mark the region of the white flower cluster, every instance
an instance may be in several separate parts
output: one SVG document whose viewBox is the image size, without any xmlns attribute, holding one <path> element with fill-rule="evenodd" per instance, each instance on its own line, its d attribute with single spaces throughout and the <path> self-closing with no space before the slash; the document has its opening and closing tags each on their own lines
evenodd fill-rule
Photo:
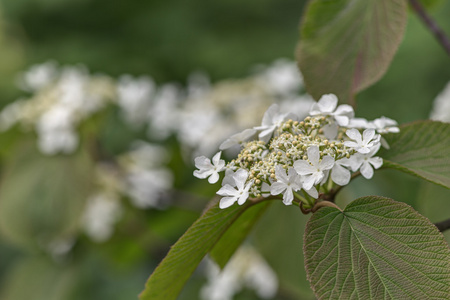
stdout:
<svg viewBox="0 0 450 300">
<path fill-rule="evenodd" d="M 310 96 L 302 94 L 302 81 L 295 62 L 280 59 L 268 67 L 259 66 L 252 75 L 243 79 L 227 80 L 212 84 L 206 74 L 196 73 L 190 76 L 185 89 L 171 83 L 157 86 L 150 76 L 133 77 L 129 75 L 120 76 L 117 80 L 110 77 L 90 74 L 84 66 L 60 67 L 53 61 L 33 66 L 19 77 L 18 84 L 23 90 L 32 93 L 31 97 L 13 102 L 0 112 L 0 130 L 4 131 L 17 124 L 28 130 L 34 129 L 37 133 L 39 148 L 43 153 L 49 155 L 74 153 L 79 143 L 79 135 L 77 131 L 83 121 L 102 109 L 107 109 L 108 104 L 118 106 L 124 121 L 133 129 L 139 130 L 146 125 L 148 137 L 153 140 L 165 139 L 174 134 L 183 147 L 183 153 L 187 153 L 186 158 L 191 162 L 191 154 L 200 155 L 212 155 L 222 140 L 233 133 L 253 125 L 259 120 L 271 103 L 278 103 L 282 111 L 295 111 L 304 118 L 309 108 L 314 101 Z"/>
<path fill-rule="evenodd" d="M 399 131 L 396 121 L 383 117 L 370 122 L 364 119 L 354 117 L 353 107 L 346 105 L 337 106 L 338 100 L 334 94 L 326 94 L 310 108 L 310 115 L 300 122 L 296 114 L 280 113 L 277 104 L 272 105 L 264 115 L 261 126 L 245 130 L 230 137 L 221 144 L 220 149 L 224 150 L 237 144 L 241 145 L 241 151 L 236 158 L 227 164 L 220 158 L 221 152 L 214 155 L 212 161 L 203 156 L 195 159 L 196 170 L 194 176 L 208 179 L 211 184 L 219 181 L 219 172 L 226 171 L 221 187 L 217 194 L 224 197 L 220 200 L 220 208 L 226 208 L 237 202 L 240 206 L 249 198 L 256 198 L 283 194 L 283 204 L 290 205 L 296 197 L 300 199 L 318 199 L 319 193 L 328 191 L 336 184 L 341 186 L 348 184 L 351 178 L 351 172 L 359 171 L 367 180 L 373 176 L 374 170 L 380 168 L 383 163 L 381 157 L 374 157 L 381 145 L 382 134 Z M 385 141 L 384 146 L 389 147 Z"/>
<path fill-rule="evenodd" d="M 229 300 L 233 299 L 235 295 L 245 288 L 254 290 L 261 299 L 271 299 L 276 295 L 278 288 L 278 280 L 276 274 L 262 257 L 253 247 L 247 245 L 239 248 L 222 271 L 219 268 L 212 260 L 206 260 L 206 271 L 208 279 L 207 283 L 202 287 L 200 295 L 202 300 Z"/>
<path fill-rule="evenodd" d="M 67 154 L 74 152 L 79 143 L 79 136 L 76 130 L 79 124 L 103 108 L 114 96 L 113 82 L 110 78 L 100 75 L 90 75 L 84 66 L 65 67 L 59 70 L 54 62 L 49 62 L 41 65 L 34 66 L 27 72 L 23 73 L 19 79 L 19 84 L 24 90 L 34 93 L 31 98 L 14 102 L 4 108 L 0 113 L 0 130 L 4 131 L 17 124 L 28 130 L 34 128 L 38 137 L 38 145 L 41 152 L 48 155 L 63 153 Z"/>
</svg>

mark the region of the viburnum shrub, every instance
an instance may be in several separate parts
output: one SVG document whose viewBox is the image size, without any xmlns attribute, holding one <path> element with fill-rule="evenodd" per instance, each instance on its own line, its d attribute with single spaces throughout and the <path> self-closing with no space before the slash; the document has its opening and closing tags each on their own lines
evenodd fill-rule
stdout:
<svg viewBox="0 0 450 300">
<path fill-rule="evenodd" d="M 306 8 L 301 27 L 301 38 L 297 50 L 297 60 L 307 91 L 318 101 L 312 105 L 306 118 L 299 119 L 295 111 L 281 114 L 277 105 L 273 105 L 265 112 L 261 125 L 249 128 L 226 139 L 212 158 L 201 156 L 196 158 L 194 175 L 215 184 L 222 179 L 217 191 L 220 198 L 215 198 L 202 215 L 176 243 L 150 277 L 140 299 L 176 299 L 182 288 L 207 253 L 222 269 L 269 205 L 277 201 L 290 205 L 298 206 L 303 214 L 311 214 L 306 226 L 303 239 L 303 252 L 306 275 L 317 299 L 450 299 L 450 249 L 441 232 L 450 228 L 450 220 L 434 224 L 407 204 L 379 196 L 367 196 L 352 201 L 344 208 L 335 203 L 336 195 L 357 176 L 372 179 L 375 171 L 381 168 L 404 172 L 450 189 L 450 124 L 436 121 L 419 121 L 398 126 L 396 121 L 384 116 L 371 121 L 354 117 L 355 95 L 380 79 L 387 69 L 402 39 L 408 12 L 408 0 L 310 0 Z M 436 35 L 446 51 L 450 53 L 450 42 L 427 14 L 418 1 L 410 0 L 411 5 Z M 222 158 L 222 152 L 231 153 L 239 147 L 241 151 L 228 162 Z M 285 249 L 280 248 L 278 255 L 282 256 Z"/>
</svg>

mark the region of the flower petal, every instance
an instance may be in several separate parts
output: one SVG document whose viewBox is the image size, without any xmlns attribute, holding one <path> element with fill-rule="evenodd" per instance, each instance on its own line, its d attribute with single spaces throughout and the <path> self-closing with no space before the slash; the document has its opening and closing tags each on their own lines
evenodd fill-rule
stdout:
<svg viewBox="0 0 450 300">
<path fill-rule="evenodd" d="M 277 179 L 277 181 L 285 183 L 289 182 L 288 176 L 287 176 L 285 171 L 281 165 L 277 165 L 275 169 L 275 175 Z"/>
<path fill-rule="evenodd" d="M 334 165 L 334 158 L 328 155 L 326 155 L 326 156 L 322 158 L 322 160 L 319 164 L 318 166 L 321 171 L 327 170 L 331 169 Z"/>
<path fill-rule="evenodd" d="M 337 164 L 336 163 L 331 172 L 331 177 L 332 181 L 341 186 L 348 184 L 350 180 L 351 176 L 350 171 L 340 165 Z"/>
<path fill-rule="evenodd" d="M 210 170 L 195 170 L 193 173 L 194 176 L 200 179 L 203 179 L 207 177 L 211 174 Z"/>
<path fill-rule="evenodd" d="M 303 188 L 306 190 L 308 190 L 312 188 L 314 184 L 315 180 L 315 176 L 314 178 L 311 174 L 310 176 L 306 176 L 304 179 L 303 184 Z"/>
<path fill-rule="evenodd" d="M 222 186 L 226 185 L 227 184 L 233 187 L 237 186 L 236 185 L 235 181 L 233 177 L 233 176 L 235 173 L 232 169 L 228 168 L 225 171 L 225 176 L 223 180 L 222 181 Z"/>
<path fill-rule="evenodd" d="M 228 184 L 226 184 L 215 193 L 222 196 L 236 196 L 238 193 L 238 191 L 230 185 Z"/>
<path fill-rule="evenodd" d="M 365 129 L 363 132 L 363 140 L 366 144 L 370 142 L 374 137 L 376 132 L 375 133 L 375 129 L 369 128 L 370 129 Z"/>
<path fill-rule="evenodd" d="M 273 124 L 273 120 L 274 116 L 278 114 L 279 110 L 279 106 L 276 104 L 272 104 L 267 110 L 264 115 L 262 121 L 262 126 L 269 126 Z"/>
<path fill-rule="evenodd" d="M 316 188 L 314 187 L 310 188 L 312 189 L 305 190 L 308 195 L 310 195 L 312 197 L 317 199 L 318 197 L 318 192 Z"/>
<path fill-rule="evenodd" d="M 218 166 L 220 161 L 221 151 L 217 152 L 214 156 L 213 155 L 212 162 L 214 166 Z"/>
<path fill-rule="evenodd" d="M 208 177 L 208 181 L 211 185 L 212 184 L 216 183 L 219 179 L 219 174 L 217 172 L 213 172 L 209 178 Z"/>
<path fill-rule="evenodd" d="M 236 183 L 238 190 L 243 190 L 246 179 L 247 181 L 248 175 L 248 171 L 244 169 L 238 169 L 233 176 L 234 179 Z"/>
<path fill-rule="evenodd" d="M 240 196 L 237 201 L 239 205 L 241 205 L 245 203 L 249 196 L 249 193 L 247 192 L 245 192 L 241 195 Z"/>
<path fill-rule="evenodd" d="M 283 196 L 283 203 L 286 205 L 292 205 L 292 202 L 294 198 L 292 189 L 291 188 L 287 188 L 286 191 Z"/>
<path fill-rule="evenodd" d="M 221 199 L 219 203 L 219 207 L 222 209 L 228 208 L 229 207 L 235 203 L 237 199 L 235 198 L 237 197 L 225 197 Z"/>
<path fill-rule="evenodd" d="M 294 162 L 294 168 L 297 173 L 302 176 L 307 175 L 312 173 L 317 169 L 310 165 L 311 164 L 304 160 L 298 160 Z"/>
<path fill-rule="evenodd" d="M 307 150 L 308 159 L 315 168 L 318 165 L 320 157 L 319 147 L 315 146 L 310 146 Z"/>
<path fill-rule="evenodd" d="M 270 193 L 273 195 L 277 195 L 281 194 L 284 190 L 286 190 L 287 185 L 281 182 L 274 182 L 270 187 Z"/>
<path fill-rule="evenodd" d="M 383 163 L 383 159 L 380 157 L 373 157 L 369 159 L 369 163 L 372 164 L 375 169 L 377 169 L 381 167 Z"/>
<path fill-rule="evenodd" d="M 332 113 L 335 109 L 337 105 L 338 101 L 338 98 L 333 94 L 325 94 L 319 99 L 318 104 L 319 107 L 321 112 L 324 113 Z"/>
<path fill-rule="evenodd" d="M 335 117 L 339 115 L 341 116 L 345 116 L 349 118 L 353 118 L 354 116 L 354 111 L 353 107 L 347 104 L 341 104 L 343 105 L 339 105 L 335 111 L 334 114 Z"/>
<path fill-rule="evenodd" d="M 374 172 L 372 167 L 368 162 L 364 162 L 361 167 L 360 170 L 362 175 L 367 179 L 371 179 L 373 176 Z"/>
<path fill-rule="evenodd" d="M 354 140 L 359 144 L 363 143 L 362 142 L 362 138 L 361 134 L 357 129 L 353 128 L 352 129 L 348 129 L 346 132 L 346 134 L 350 139 Z"/>
<path fill-rule="evenodd" d="M 199 169 L 208 169 L 212 168 L 212 165 L 210 159 L 204 156 L 200 156 L 200 157 L 195 158 L 195 167 Z"/>
</svg>

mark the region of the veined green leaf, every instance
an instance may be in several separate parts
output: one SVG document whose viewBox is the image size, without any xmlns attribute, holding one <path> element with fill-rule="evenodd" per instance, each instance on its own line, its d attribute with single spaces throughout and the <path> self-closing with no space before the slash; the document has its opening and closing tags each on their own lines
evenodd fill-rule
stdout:
<svg viewBox="0 0 450 300">
<path fill-rule="evenodd" d="M 258 205 L 248 202 L 241 206 L 234 205 L 226 209 L 220 209 L 217 203 L 208 209 L 186 232 L 175 244 L 147 281 L 145 289 L 140 295 L 140 300 L 175 300 L 186 282 L 203 258 L 221 238 L 234 222 L 248 209 L 259 209 Z"/>
<path fill-rule="evenodd" d="M 417 176 L 450 189 L 450 124 L 434 121 L 420 121 L 401 126 L 400 133 L 387 134 L 385 138 L 390 146 L 390 150 L 381 149 L 378 155 L 384 159 L 383 166 L 400 170 Z"/>
<path fill-rule="evenodd" d="M 379 80 L 386 71 L 402 39 L 405 30 L 407 18 L 407 5 L 405 0 L 311 0 L 302 19 L 301 37 L 297 52 L 297 58 L 308 92 L 316 99 L 327 93 L 335 93 L 342 102 L 352 102 L 355 94 Z"/>
<path fill-rule="evenodd" d="M 253 228 L 255 224 L 266 210 L 270 202 L 266 202 L 255 207 L 255 208 L 247 210 L 237 219 L 223 235 L 221 238 L 210 252 L 209 254 L 212 259 L 221 267 L 219 268 L 224 268 L 227 263 L 232 256 L 248 235 Z"/>
<path fill-rule="evenodd" d="M 305 230 L 304 249 L 308 278 L 318 299 L 449 299 L 450 291 L 450 250 L 442 235 L 430 221 L 405 204 L 386 198 L 372 196 L 360 198 L 348 205 L 344 211 L 331 207 L 320 208 L 310 219 Z"/>
</svg>

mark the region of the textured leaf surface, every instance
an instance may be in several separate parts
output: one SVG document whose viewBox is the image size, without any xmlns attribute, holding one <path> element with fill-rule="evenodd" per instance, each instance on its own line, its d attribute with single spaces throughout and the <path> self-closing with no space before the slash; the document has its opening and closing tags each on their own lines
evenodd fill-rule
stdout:
<svg viewBox="0 0 450 300">
<path fill-rule="evenodd" d="M 270 202 L 266 202 L 259 205 L 252 209 L 246 210 L 230 227 L 209 253 L 210 257 L 221 267 L 223 269 L 236 250 L 242 243 L 248 235 L 253 228 L 255 224 L 266 210 Z"/>
<path fill-rule="evenodd" d="M 378 155 L 384 159 L 383 166 L 400 170 L 420 177 L 434 183 L 450 188 L 450 124 L 434 121 L 419 121 L 402 126 L 400 133 L 386 135 L 385 137 L 390 146 L 389 150 L 382 149 Z"/>
<path fill-rule="evenodd" d="M 297 59 L 308 91 L 316 100 L 322 95 L 328 93 L 335 93 L 342 102 L 351 102 L 355 93 L 359 92 L 377 81 L 386 71 L 401 41 L 406 26 L 407 16 L 407 6 L 405 0 L 311 0 L 304 15 L 301 30 L 301 39 L 297 51 Z"/>
<path fill-rule="evenodd" d="M 165 258 L 155 270 L 148 280 L 144 291 L 140 295 L 140 300 L 175 300 L 186 282 L 203 258 L 212 248 L 233 223 L 248 209 L 258 209 L 258 205 L 247 203 L 241 206 L 234 205 L 226 209 L 220 209 L 217 204 L 214 205 L 205 212 L 186 232 L 171 249 Z"/>
<path fill-rule="evenodd" d="M 319 299 L 450 299 L 450 250 L 442 235 L 430 221 L 413 210 L 410 206 L 386 198 L 376 197 L 364 197 L 354 201 L 343 211 L 331 207 L 321 208 L 310 218 L 305 231 L 304 252 L 306 259 L 306 270 L 313 289 Z"/>
</svg>

